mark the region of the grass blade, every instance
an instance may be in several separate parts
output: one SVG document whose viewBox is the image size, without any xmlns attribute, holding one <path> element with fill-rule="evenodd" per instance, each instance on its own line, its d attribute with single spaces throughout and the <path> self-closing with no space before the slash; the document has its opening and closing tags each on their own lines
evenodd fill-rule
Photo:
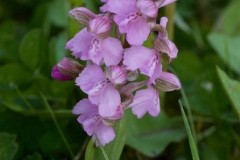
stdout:
<svg viewBox="0 0 240 160">
<path fill-rule="evenodd" d="M 198 152 L 195 141 L 194 140 L 190 127 L 190 125 L 189 124 L 183 108 L 181 101 L 179 99 L 179 103 L 181 110 L 184 122 L 188 137 L 191 151 L 193 160 L 199 160 Z"/>
<path fill-rule="evenodd" d="M 70 146 L 67 140 L 64 135 L 63 131 L 62 131 L 58 122 L 55 115 L 54 114 L 54 113 L 51 108 L 44 95 L 39 91 L 41 97 L 43 101 L 45 106 L 49 112 L 56 127 L 64 143 L 72 158 L 74 157 L 73 151 L 72 151 Z"/>
</svg>

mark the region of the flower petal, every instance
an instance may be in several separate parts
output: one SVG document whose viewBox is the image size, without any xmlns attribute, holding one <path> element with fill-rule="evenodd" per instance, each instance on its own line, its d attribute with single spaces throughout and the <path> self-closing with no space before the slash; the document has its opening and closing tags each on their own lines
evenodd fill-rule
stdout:
<svg viewBox="0 0 240 160">
<path fill-rule="evenodd" d="M 106 126 L 101 122 L 97 127 L 95 131 L 94 137 L 93 137 L 95 141 L 97 146 L 103 146 L 108 143 L 112 141 L 115 137 L 115 133 L 113 128 L 109 126 Z"/>
<path fill-rule="evenodd" d="M 109 83 L 101 94 L 100 102 L 99 107 L 99 112 L 100 116 L 104 117 L 105 118 L 111 117 L 112 119 L 112 116 L 116 115 L 116 112 L 118 112 L 118 108 L 121 102 L 120 95 L 118 91 L 110 84 Z"/>
<path fill-rule="evenodd" d="M 109 38 L 104 39 L 101 43 L 101 51 L 103 55 L 104 63 L 105 61 L 106 66 L 114 65 L 118 65 L 122 58 L 123 50 L 123 48 L 120 41 L 118 39 L 109 37 Z"/>
<path fill-rule="evenodd" d="M 150 77 L 153 75 L 155 68 L 157 65 L 159 60 L 155 53 L 155 50 L 146 48 L 142 46 L 133 46 L 130 48 L 125 50 L 124 55 L 124 59 L 123 64 L 126 65 L 127 69 L 133 71 L 137 69 L 140 69 L 141 73 L 142 73 L 149 76 Z"/>
<path fill-rule="evenodd" d="M 89 60 L 88 53 L 92 39 L 94 38 L 92 34 L 88 32 L 86 28 L 84 28 L 84 29 L 77 33 L 72 39 L 68 41 L 66 45 L 66 49 L 70 49 L 68 50 L 72 51 L 72 55 L 76 57 L 76 58 L 80 58 L 82 60 Z"/>
<path fill-rule="evenodd" d="M 76 85 L 80 86 L 81 89 L 86 93 L 90 95 L 93 95 L 98 94 L 105 88 L 106 84 L 106 78 L 104 73 L 100 67 L 94 64 L 92 65 L 88 65 L 82 72 L 76 80 Z"/>
<path fill-rule="evenodd" d="M 128 40 L 129 44 L 134 45 L 142 45 L 143 43 L 148 37 L 150 33 L 150 27 L 145 18 L 144 17 L 140 17 L 138 20 L 129 24 L 129 27 L 127 31 L 127 42 Z"/>
<path fill-rule="evenodd" d="M 159 90 L 164 91 L 168 91 L 179 90 L 181 88 L 181 84 L 179 80 L 174 74 L 167 72 L 161 72 L 161 73 L 157 79 L 156 80 L 156 86 Z"/>
<path fill-rule="evenodd" d="M 77 120 L 79 120 L 77 121 L 83 125 L 83 127 L 84 131 L 90 136 L 92 136 L 95 130 L 96 124 L 97 123 L 95 119 L 91 117 L 84 117 L 84 120 L 83 117 L 85 115 L 80 115 L 82 116 L 79 116 Z"/>
<path fill-rule="evenodd" d="M 93 61 L 95 64 L 100 65 L 100 64 L 102 60 L 103 54 L 102 56 L 101 45 L 102 40 L 101 39 L 97 39 L 96 37 L 92 39 L 88 53 L 89 59 Z"/>
<path fill-rule="evenodd" d="M 141 13 L 148 17 L 155 18 L 157 15 L 158 9 L 156 3 L 152 0 L 138 0 L 137 3 L 137 7 L 140 9 Z"/>
<path fill-rule="evenodd" d="M 85 99 L 87 98 L 80 100 L 74 107 L 72 111 L 73 114 L 78 115 L 88 113 L 93 113 L 98 111 L 96 110 L 98 110 L 96 105 L 92 104 L 89 100 L 90 99 Z"/>
<path fill-rule="evenodd" d="M 97 17 L 97 15 L 92 12 L 88 9 L 84 7 L 80 7 L 72 9 L 69 13 L 71 17 L 72 16 L 75 19 L 80 23 L 86 26 L 87 26 L 90 20 Z"/>
<path fill-rule="evenodd" d="M 148 113 L 152 116 L 156 116 L 160 113 L 160 109 L 159 94 L 156 90 L 151 87 L 148 88 L 143 90 L 141 90 L 137 91 L 134 97 L 134 99 L 132 103 L 130 105 L 132 108 L 133 113 L 139 118 L 143 117 L 146 113 Z"/>
<path fill-rule="evenodd" d="M 136 4 L 136 0 L 120 0 L 122 1 L 116 0 L 108 0 L 108 2 L 106 4 L 105 9 L 110 12 L 117 14 L 124 15 L 128 15 L 128 14 L 136 11 L 137 9 Z"/>
</svg>

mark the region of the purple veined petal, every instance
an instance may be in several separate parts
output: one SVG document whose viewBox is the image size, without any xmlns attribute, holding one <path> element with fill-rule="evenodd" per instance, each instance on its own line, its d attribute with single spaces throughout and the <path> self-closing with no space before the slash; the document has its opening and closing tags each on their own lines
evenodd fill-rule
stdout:
<svg viewBox="0 0 240 160">
<path fill-rule="evenodd" d="M 80 23 L 86 26 L 87 26 L 90 20 L 98 16 L 92 12 L 88 9 L 84 7 L 79 7 L 77 8 L 72 9 L 69 13 L 71 17 L 72 16 L 75 19 Z"/>
<path fill-rule="evenodd" d="M 132 109 L 133 114 L 135 114 L 138 118 L 142 118 L 146 113 L 148 113 L 152 116 L 157 116 L 160 112 L 160 105 L 159 94 L 156 90 L 151 87 L 149 87 L 149 88 L 137 91 L 134 97 L 134 99 L 131 105 L 130 106 Z"/>
<path fill-rule="evenodd" d="M 161 76 L 162 70 L 162 64 L 161 63 L 157 63 L 152 75 L 149 80 L 148 84 L 151 84 L 149 85 L 153 84 L 157 83 L 155 82 L 158 77 L 159 79 L 160 74 Z"/>
<path fill-rule="evenodd" d="M 93 41 L 94 36 L 86 30 L 88 29 L 86 28 L 84 28 L 84 29 L 77 33 L 72 39 L 68 41 L 65 48 L 70 50 L 73 53 L 71 54 L 77 58 L 80 58 L 82 60 L 89 60 L 88 53 L 90 46 L 92 39 Z"/>
<path fill-rule="evenodd" d="M 113 128 L 109 126 L 105 126 L 102 122 L 96 127 L 95 132 L 95 134 L 93 136 L 94 141 L 95 141 L 97 146 L 103 146 L 107 144 L 112 141 L 115 137 L 115 133 Z"/>
<path fill-rule="evenodd" d="M 167 38 L 159 38 L 155 40 L 154 43 L 154 48 L 159 52 L 168 54 L 166 55 L 169 56 L 170 59 L 173 59 L 177 57 L 178 50 L 175 44 L 172 42 Z"/>
<path fill-rule="evenodd" d="M 143 87 L 147 84 L 147 81 L 142 81 L 140 82 L 133 82 L 129 83 L 121 88 L 119 91 L 122 95 L 130 95 L 137 90 Z"/>
<path fill-rule="evenodd" d="M 130 45 L 142 45 L 145 40 L 147 40 L 147 39 L 149 35 L 151 30 L 149 24 L 148 25 L 147 20 L 143 17 L 139 17 L 137 21 L 130 23 L 127 31 L 127 36 L 126 38 Z"/>
<path fill-rule="evenodd" d="M 74 107 L 72 111 L 73 114 L 78 115 L 82 114 L 91 113 L 91 114 L 95 112 L 97 113 L 98 109 L 96 105 L 92 104 L 89 100 L 90 99 L 85 99 L 87 98 L 80 100 Z"/>
<path fill-rule="evenodd" d="M 152 79 L 155 71 L 156 71 L 156 66 L 157 68 L 160 64 L 159 59 L 159 57 L 155 52 L 154 55 L 147 63 L 144 67 L 140 68 L 140 72 L 150 77 L 150 79 Z"/>
<path fill-rule="evenodd" d="M 109 34 L 112 28 L 112 21 L 109 15 L 101 15 L 97 17 L 91 20 L 90 20 L 88 28 L 88 31 L 95 34 L 98 37 L 103 39 L 108 37 Z"/>
<path fill-rule="evenodd" d="M 118 39 L 109 37 L 110 38 L 107 38 L 103 40 L 102 39 L 101 47 L 101 51 L 103 55 L 104 63 L 105 61 L 106 66 L 114 65 L 118 65 L 122 58 L 123 52 L 123 48 L 120 41 Z"/>
<path fill-rule="evenodd" d="M 93 95 L 98 94 L 105 88 L 106 84 L 106 78 L 104 73 L 100 67 L 94 64 L 92 65 L 88 65 L 82 72 L 76 80 L 76 85 L 80 86 L 81 89 L 86 93 L 90 95 Z"/>
<path fill-rule="evenodd" d="M 146 48 L 147 47 L 139 46 L 133 46 L 130 48 L 125 50 L 124 55 L 124 59 L 123 64 L 126 65 L 127 69 L 133 71 L 137 69 L 140 69 L 141 73 L 142 73 L 151 77 L 154 71 L 156 66 L 158 63 L 158 58 L 156 55 L 155 50 Z"/>
<path fill-rule="evenodd" d="M 116 115 L 116 113 L 121 102 L 120 94 L 119 93 L 112 85 L 113 84 L 108 84 L 102 93 L 101 92 L 101 97 L 99 107 L 99 113 L 101 117 L 105 118 L 112 117 L 114 115 Z"/>
<path fill-rule="evenodd" d="M 106 3 L 108 0 L 102 0 L 100 1 Z"/>
<path fill-rule="evenodd" d="M 109 12 L 114 13 L 120 15 L 124 15 L 128 16 L 127 15 L 137 11 L 136 2 L 136 0 L 120 0 L 122 1 L 116 0 L 108 0 L 106 4 L 105 9 Z"/>
<path fill-rule="evenodd" d="M 158 8 L 159 8 L 163 7 L 167 5 L 176 1 L 177 0 L 158 0 L 156 1 Z"/>
<path fill-rule="evenodd" d="M 60 61 L 59 61 L 57 65 L 58 69 L 62 74 L 67 75 L 68 75 L 74 79 L 80 74 L 83 69 L 83 66 L 75 60 L 71 58 L 65 57 Z"/>
<path fill-rule="evenodd" d="M 152 0 L 139 0 L 137 1 L 137 5 L 138 9 L 142 12 L 141 13 L 148 17 L 153 18 L 157 17 L 158 8 L 157 7 L 156 3 Z"/>
<path fill-rule="evenodd" d="M 174 74 L 167 72 L 162 72 L 158 78 L 156 80 L 156 86 L 159 90 L 164 91 L 170 91 L 179 90 L 181 88 L 181 84 L 179 80 Z"/>
<path fill-rule="evenodd" d="M 121 85 L 126 83 L 127 81 L 127 71 L 125 66 L 109 66 L 108 68 L 107 66 L 106 73 L 106 77 L 110 80 L 112 84 L 117 85 Z"/>
<path fill-rule="evenodd" d="M 88 53 L 89 59 L 93 61 L 95 64 L 100 65 L 101 62 L 103 57 L 101 49 L 101 46 L 102 40 L 95 37 L 94 37 L 91 42 L 90 45 L 90 47 Z"/>
<path fill-rule="evenodd" d="M 171 52 L 167 53 L 170 58 L 173 59 L 177 57 L 178 50 L 176 46 L 173 42 L 168 39 L 167 38 L 166 42 L 169 47 L 170 51 Z"/>
</svg>

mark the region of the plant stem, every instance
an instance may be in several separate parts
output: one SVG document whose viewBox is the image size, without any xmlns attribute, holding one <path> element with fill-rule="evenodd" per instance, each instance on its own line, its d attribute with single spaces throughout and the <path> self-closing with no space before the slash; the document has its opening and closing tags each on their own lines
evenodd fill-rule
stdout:
<svg viewBox="0 0 240 160">
<path fill-rule="evenodd" d="M 54 113 L 51 108 L 49 104 L 44 96 L 41 92 L 39 92 L 42 99 L 46 108 L 47 108 L 49 112 L 56 127 L 66 147 L 69 152 L 72 159 L 73 159 L 74 156 L 73 151 L 72 151 L 70 146 L 67 140 L 64 135 L 63 131 L 62 131 L 58 122 L 54 114 Z"/>
<path fill-rule="evenodd" d="M 173 3 L 165 7 L 165 14 L 168 19 L 168 23 L 167 28 L 169 40 L 170 38 L 172 41 L 174 34 L 174 19 L 176 11 L 176 3 Z"/>
</svg>

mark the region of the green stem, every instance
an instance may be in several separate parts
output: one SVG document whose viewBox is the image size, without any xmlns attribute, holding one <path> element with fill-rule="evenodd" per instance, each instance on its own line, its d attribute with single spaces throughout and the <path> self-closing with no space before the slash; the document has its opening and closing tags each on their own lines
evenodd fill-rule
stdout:
<svg viewBox="0 0 240 160">
<path fill-rule="evenodd" d="M 81 158 L 84 151 L 89 141 L 89 138 L 86 138 L 80 150 L 75 157 L 74 160 L 79 160 Z"/>
<path fill-rule="evenodd" d="M 168 19 L 168 23 L 167 27 L 168 35 L 169 39 L 173 39 L 174 33 L 174 19 L 176 11 L 176 3 L 173 3 L 165 7 L 165 14 Z"/>
<path fill-rule="evenodd" d="M 109 159 L 105 151 L 101 145 L 100 148 L 102 152 L 105 159 L 105 160 L 109 160 Z"/>
<path fill-rule="evenodd" d="M 196 139 L 196 137 L 195 126 L 193 122 L 193 118 L 189 103 L 188 98 L 187 100 L 186 94 L 183 88 L 183 86 L 180 91 L 183 97 L 183 100 L 187 111 L 188 117 L 189 115 L 189 120 L 193 136 L 195 143 L 197 142 Z"/>
<path fill-rule="evenodd" d="M 74 156 L 73 151 L 72 151 L 70 146 L 67 140 L 64 135 L 63 131 L 62 131 L 58 122 L 49 104 L 44 96 L 41 92 L 39 92 L 42 99 L 46 108 L 47 108 L 49 112 L 56 127 L 66 147 L 69 152 L 72 159 L 73 159 Z"/>
<path fill-rule="evenodd" d="M 36 111 L 24 111 L 23 114 L 27 116 L 34 116 L 36 115 L 42 117 L 47 117 L 51 116 L 51 115 L 48 110 L 38 110 Z M 53 112 L 56 117 L 69 118 L 73 117 L 72 116 L 72 114 L 70 110 L 57 110 L 59 111 L 55 111 Z"/>
<path fill-rule="evenodd" d="M 192 113 L 190 107 L 189 101 L 188 100 L 184 89 L 183 86 L 182 86 L 180 90 L 181 94 L 183 98 L 184 103 L 187 110 L 187 112 L 189 119 L 190 125 L 192 132 L 195 143 L 197 142 L 196 139 L 195 125 L 194 125 Z M 170 67 L 169 67 L 172 72 L 176 75 L 177 75 L 174 69 Z"/>
<path fill-rule="evenodd" d="M 20 97 L 27 106 L 31 111 L 35 111 L 34 107 L 33 107 L 23 95 L 21 91 L 19 90 L 18 86 L 14 85 L 14 87 L 16 91 Z"/>
</svg>

